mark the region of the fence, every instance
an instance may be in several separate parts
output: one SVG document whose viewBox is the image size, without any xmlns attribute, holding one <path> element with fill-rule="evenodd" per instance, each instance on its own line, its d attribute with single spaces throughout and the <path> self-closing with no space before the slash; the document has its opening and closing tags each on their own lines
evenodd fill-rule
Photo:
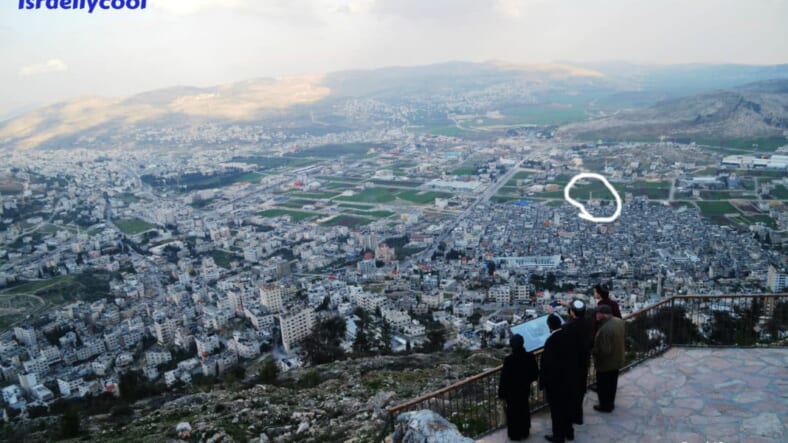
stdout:
<svg viewBox="0 0 788 443">
<path fill-rule="evenodd" d="M 664 352 L 674 345 L 689 346 L 766 346 L 784 341 L 788 335 L 788 294 L 767 295 L 679 296 L 672 297 L 627 316 L 626 341 L 626 370 L 646 360 Z M 505 425 L 503 406 L 497 397 L 500 366 L 389 409 L 389 415 L 384 435 L 392 431 L 395 418 L 399 413 L 424 409 L 432 410 L 454 423 L 463 434 L 476 437 L 486 434 Z M 533 384 L 531 391 L 530 404 L 533 412 L 547 406 L 542 392 Z M 589 385 L 595 378 L 595 371 L 592 360 L 588 380 Z M 541 367 L 541 350 L 536 350 L 534 354 Z"/>
</svg>

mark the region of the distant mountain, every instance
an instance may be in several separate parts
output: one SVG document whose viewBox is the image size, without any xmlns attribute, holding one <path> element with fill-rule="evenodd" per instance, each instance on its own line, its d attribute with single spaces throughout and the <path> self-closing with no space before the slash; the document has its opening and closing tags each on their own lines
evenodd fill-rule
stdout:
<svg viewBox="0 0 788 443">
<path fill-rule="evenodd" d="M 780 137 L 788 133 L 788 79 L 779 79 L 753 83 L 742 86 L 689 97 L 665 100 L 647 108 L 616 113 L 607 117 L 566 125 L 558 133 L 583 138 L 616 139 L 649 139 L 663 136 L 689 138 L 695 140 L 722 139 L 752 139 Z"/>
<path fill-rule="evenodd" d="M 0 123 L 0 149 L 142 146 L 151 141 L 142 141 L 138 134 L 157 134 L 163 131 L 197 128 L 207 123 L 220 126 L 249 125 L 311 133 L 337 132 L 383 126 L 454 126 L 451 115 L 495 115 L 499 110 L 510 119 L 503 121 L 499 116 L 494 124 L 513 124 L 530 121 L 542 124 L 559 124 L 626 109 L 647 107 L 661 100 L 672 99 L 688 91 L 703 91 L 770 78 L 788 78 L 788 65 L 761 67 L 729 65 L 646 66 L 626 64 L 603 64 L 580 67 L 569 64 L 517 65 L 500 62 L 473 63 L 451 62 L 433 65 L 345 71 L 323 75 L 257 79 L 205 88 L 180 86 L 146 92 L 125 98 L 83 97 L 30 111 Z M 771 120 L 765 126 L 779 125 L 779 112 L 765 103 L 763 109 Z M 735 94 L 757 95 L 755 103 L 772 93 L 742 90 Z M 660 115 L 660 111 L 645 111 L 641 116 Z M 695 111 L 704 120 L 709 112 Z M 759 127 L 758 132 L 769 132 L 766 127 Z M 736 100 L 728 97 L 725 103 Z"/>
</svg>

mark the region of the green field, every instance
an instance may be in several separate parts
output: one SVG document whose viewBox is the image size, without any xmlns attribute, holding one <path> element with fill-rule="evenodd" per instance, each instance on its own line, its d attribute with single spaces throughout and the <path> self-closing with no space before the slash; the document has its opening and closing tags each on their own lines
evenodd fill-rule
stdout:
<svg viewBox="0 0 788 443">
<path fill-rule="evenodd" d="M 380 147 L 378 145 L 367 143 L 348 143 L 344 144 L 329 144 L 301 150 L 294 154 L 295 157 L 307 157 L 328 158 L 333 159 L 341 156 L 362 157 L 366 157 L 367 153 L 370 149 Z"/>
<path fill-rule="evenodd" d="M 335 197 L 341 193 L 338 192 L 294 192 L 289 194 L 290 196 L 303 198 L 310 199 L 329 199 Z"/>
<path fill-rule="evenodd" d="M 720 215 L 727 214 L 739 214 L 739 212 L 734 206 L 727 202 L 698 202 L 697 204 L 701 211 L 703 215 L 710 216 Z"/>
<path fill-rule="evenodd" d="M 209 253 L 217 265 L 226 269 L 231 269 L 231 262 L 241 258 L 229 252 L 218 250 L 214 250 Z"/>
<path fill-rule="evenodd" d="M 385 188 L 368 188 L 352 196 L 344 196 L 336 197 L 336 200 L 367 203 L 384 203 L 394 201 L 396 197 L 396 190 L 392 190 Z"/>
<path fill-rule="evenodd" d="M 373 206 L 369 205 L 354 204 L 348 203 L 341 203 L 336 206 L 338 206 L 344 208 L 367 210 L 373 208 Z"/>
<path fill-rule="evenodd" d="M 341 182 L 356 183 L 364 180 L 363 178 L 357 177 L 335 176 L 317 176 L 317 179 L 321 180 Z"/>
<path fill-rule="evenodd" d="M 404 200 L 414 203 L 419 204 L 429 204 L 434 203 L 435 198 L 450 198 L 451 194 L 440 192 L 429 191 L 425 192 L 411 191 L 404 191 L 397 195 L 398 198 Z"/>
<path fill-rule="evenodd" d="M 235 157 L 230 161 L 235 162 L 239 162 L 253 164 L 264 170 L 274 169 L 282 167 L 290 167 L 295 168 L 307 166 L 317 162 L 314 160 L 300 158 L 278 157 L 254 156 L 248 157 Z"/>
<path fill-rule="evenodd" d="M 770 192 L 770 196 L 775 199 L 786 200 L 788 200 L 788 188 L 787 190 L 785 186 L 781 185 L 777 186 Z"/>
<path fill-rule="evenodd" d="M 374 179 L 370 181 L 377 185 L 386 186 L 390 186 L 409 187 L 416 188 L 422 185 L 424 182 L 406 181 L 382 180 L 378 179 Z"/>
<path fill-rule="evenodd" d="M 771 138 L 753 138 L 731 139 L 701 139 L 695 140 L 697 144 L 702 145 L 714 146 L 749 152 L 772 152 L 781 146 L 788 145 L 788 140 L 784 137 L 775 137 Z"/>
<path fill-rule="evenodd" d="M 60 276 L 45 280 L 26 283 L 8 290 L 7 293 L 12 294 L 33 294 L 44 288 L 68 282 L 74 279 L 70 276 L 66 275 L 67 276 Z"/>
<path fill-rule="evenodd" d="M 463 166 L 456 169 L 451 172 L 452 175 L 463 176 L 476 175 L 478 168 L 479 167 L 471 166 Z"/>
<path fill-rule="evenodd" d="M 351 228 L 368 224 L 373 220 L 366 218 L 347 215 L 339 215 L 325 222 L 321 223 L 324 226 L 345 226 Z"/>
<path fill-rule="evenodd" d="M 544 125 L 573 122 L 584 120 L 588 117 L 582 107 L 574 105 L 562 106 L 532 105 L 518 105 L 499 109 L 506 118 L 498 120 L 490 120 L 488 124 L 531 124 Z"/>
<path fill-rule="evenodd" d="M 460 137 L 467 134 L 471 133 L 471 131 L 464 130 L 452 125 L 448 126 L 444 126 L 430 127 L 425 129 L 425 132 L 435 135 L 440 135 L 450 137 Z"/>
<path fill-rule="evenodd" d="M 295 208 L 299 209 L 306 205 L 313 205 L 317 202 L 313 200 L 297 199 L 292 199 L 282 203 L 278 203 L 277 206 L 280 206 L 290 208 Z"/>
<path fill-rule="evenodd" d="M 138 218 L 130 219 L 115 220 L 114 222 L 121 231 L 128 235 L 135 235 L 155 228 L 155 226 Z"/>
<path fill-rule="evenodd" d="M 382 218 L 387 218 L 396 214 L 393 212 L 383 210 L 373 211 L 349 210 L 348 213 L 367 217 L 372 217 L 377 219 Z"/>
<path fill-rule="evenodd" d="M 771 228 L 776 228 L 777 225 L 775 220 L 770 217 L 766 215 L 752 215 L 746 216 L 742 215 L 740 216 L 732 217 L 736 222 L 745 225 L 752 225 L 756 223 L 762 223 Z"/>
<path fill-rule="evenodd" d="M 263 217 L 272 218 L 284 216 L 289 216 L 293 222 L 297 222 L 319 216 L 317 214 L 300 211 L 281 209 L 271 209 L 263 211 L 258 214 Z"/>
<path fill-rule="evenodd" d="M 530 178 L 534 173 L 526 171 L 519 171 L 513 176 L 513 180 L 523 179 Z"/>
</svg>

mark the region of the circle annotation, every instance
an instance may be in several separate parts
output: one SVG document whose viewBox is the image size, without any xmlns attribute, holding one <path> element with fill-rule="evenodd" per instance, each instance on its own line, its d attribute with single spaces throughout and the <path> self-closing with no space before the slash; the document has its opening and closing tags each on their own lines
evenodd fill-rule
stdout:
<svg viewBox="0 0 788 443">
<path fill-rule="evenodd" d="M 583 219 L 598 223 L 611 223 L 617 219 L 620 216 L 622 208 L 622 201 L 619 194 L 603 175 L 595 173 L 581 173 L 574 176 L 565 187 L 564 192 L 564 197 L 566 201 L 580 210 L 579 217 Z M 586 178 L 590 178 L 600 180 L 612 193 L 616 202 L 616 210 L 612 216 L 604 217 L 595 217 L 588 212 L 583 204 L 571 198 L 569 192 L 576 182 Z"/>
</svg>

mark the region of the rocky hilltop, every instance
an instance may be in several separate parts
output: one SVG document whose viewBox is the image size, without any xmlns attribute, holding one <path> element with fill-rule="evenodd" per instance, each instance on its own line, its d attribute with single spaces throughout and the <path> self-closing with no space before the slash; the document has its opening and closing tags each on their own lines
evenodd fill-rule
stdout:
<svg viewBox="0 0 788 443">
<path fill-rule="evenodd" d="M 721 90 L 706 94 L 662 101 L 648 108 L 617 113 L 607 117 L 568 125 L 561 128 L 560 133 L 585 138 L 618 139 L 646 139 L 664 136 L 675 137 L 687 137 L 693 139 L 724 138 L 763 138 L 781 136 L 788 131 L 788 79 L 758 82 L 732 89 Z"/>
<path fill-rule="evenodd" d="M 295 370 L 279 375 L 275 382 L 263 384 L 254 376 L 233 386 L 216 386 L 203 392 L 198 388 L 146 399 L 123 407 L 124 413 L 119 415 L 117 406 L 106 413 L 81 418 L 81 429 L 94 440 L 105 442 L 160 442 L 164 441 L 223 442 L 332 442 L 341 441 L 372 442 L 381 438 L 386 422 L 388 408 L 422 394 L 436 390 L 500 364 L 505 350 L 487 349 L 473 353 L 465 351 L 362 358 Z M 6 432 L 4 437 L 36 442 L 51 441 L 56 435 L 60 417 L 50 416 L 17 423 L 14 432 Z"/>
</svg>

